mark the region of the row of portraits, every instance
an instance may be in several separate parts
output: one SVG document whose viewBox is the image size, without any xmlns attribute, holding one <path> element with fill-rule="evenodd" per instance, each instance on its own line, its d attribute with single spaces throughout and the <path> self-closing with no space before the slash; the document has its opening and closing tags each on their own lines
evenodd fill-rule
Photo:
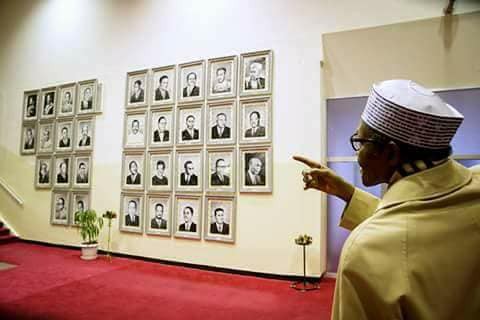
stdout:
<svg viewBox="0 0 480 320">
<path fill-rule="evenodd" d="M 54 152 L 59 153 L 66 153 L 74 151 L 84 152 L 93 150 L 94 142 L 94 118 L 89 117 L 87 118 L 67 119 L 43 122 L 24 122 L 22 131 L 21 154 L 50 154 Z"/>
<path fill-rule="evenodd" d="M 172 108 L 159 110 L 127 112 L 125 116 L 124 133 L 124 148 L 145 148 L 147 142 L 150 148 L 163 147 L 171 147 L 175 142 L 177 146 L 184 145 L 191 146 L 203 144 L 205 138 L 208 145 L 227 145 L 236 144 L 238 135 L 240 144 L 248 144 L 269 143 L 272 139 L 272 115 L 270 98 L 261 98 L 250 100 L 240 101 L 239 116 L 237 117 L 236 101 L 227 101 L 207 104 L 206 115 L 205 117 L 203 104 L 196 104 L 179 106 L 174 113 Z"/>
<path fill-rule="evenodd" d="M 90 193 L 87 191 L 78 191 L 58 190 L 59 189 L 52 191 L 52 196 L 51 211 L 50 220 L 52 224 L 67 225 L 77 226 L 75 217 L 75 213 L 90 209 Z"/>
<path fill-rule="evenodd" d="M 237 160 L 237 155 L 234 148 L 207 149 L 204 162 L 204 155 L 202 150 L 177 150 L 175 155 L 170 151 L 152 151 L 148 153 L 146 160 L 143 152 L 126 152 L 123 157 L 122 176 L 122 190 L 147 190 L 151 192 L 165 192 L 175 190 L 179 192 L 222 192 L 231 193 L 236 192 L 238 183 L 240 192 L 263 192 L 268 193 L 272 191 L 272 152 L 271 147 L 256 147 L 252 148 L 240 149 L 240 158 L 238 171 L 236 166 Z"/>
<path fill-rule="evenodd" d="M 86 154 L 83 155 L 79 154 L 73 157 L 66 155 L 56 155 L 55 157 L 47 156 L 38 156 L 36 160 L 35 173 L 35 187 L 39 189 L 62 188 L 72 188 L 87 189 L 91 187 L 92 171 L 92 159 L 90 155 Z"/>
<path fill-rule="evenodd" d="M 237 87 L 240 96 L 265 95 L 271 94 L 272 90 L 273 67 L 272 54 L 271 50 L 240 54 L 240 73 L 237 66 L 238 56 L 232 56 L 209 59 L 207 64 L 202 60 L 181 64 L 177 66 L 173 65 L 131 72 L 127 73 L 126 96 L 126 104 L 127 108 L 141 107 L 147 105 L 165 105 L 177 103 L 189 103 L 203 100 L 206 94 L 208 99 L 220 99 L 233 98 L 237 96 Z"/>
<path fill-rule="evenodd" d="M 23 107 L 23 120 L 28 121 L 40 119 L 41 120 L 51 119 L 63 117 L 71 117 L 75 115 L 92 114 L 100 111 L 100 104 L 98 96 L 100 95 L 100 88 L 96 79 L 74 83 L 70 83 L 58 86 L 28 91 L 24 92 Z"/>
</svg>

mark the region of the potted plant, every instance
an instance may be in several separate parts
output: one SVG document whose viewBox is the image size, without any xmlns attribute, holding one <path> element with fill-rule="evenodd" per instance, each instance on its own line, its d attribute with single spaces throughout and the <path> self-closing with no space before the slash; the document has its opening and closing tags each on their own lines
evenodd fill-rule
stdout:
<svg viewBox="0 0 480 320">
<path fill-rule="evenodd" d="M 76 212 L 75 215 L 75 219 L 78 224 L 80 233 L 83 239 L 82 246 L 82 253 L 81 258 L 85 260 L 92 260 L 97 258 L 98 238 L 100 231 L 103 226 L 103 217 L 97 217 L 96 211 L 88 208 L 88 210 Z"/>
</svg>

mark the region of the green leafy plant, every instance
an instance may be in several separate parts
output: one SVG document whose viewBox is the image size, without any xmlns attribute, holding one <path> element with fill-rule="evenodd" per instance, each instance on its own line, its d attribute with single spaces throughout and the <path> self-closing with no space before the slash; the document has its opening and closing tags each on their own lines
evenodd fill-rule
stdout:
<svg viewBox="0 0 480 320">
<path fill-rule="evenodd" d="M 91 209 L 75 213 L 75 220 L 77 224 L 78 222 L 79 227 L 79 231 L 82 237 L 85 244 L 93 244 L 97 243 L 98 238 L 100 231 L 103 226 L 103 217 L 97 217 L 96 211 Z"/>
</svg>

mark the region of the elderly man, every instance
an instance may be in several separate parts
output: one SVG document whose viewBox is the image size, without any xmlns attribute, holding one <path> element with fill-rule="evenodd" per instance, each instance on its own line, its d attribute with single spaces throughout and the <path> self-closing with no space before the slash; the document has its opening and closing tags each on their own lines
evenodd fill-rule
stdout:
<svg viewBox="0 0 480 320">
<path fill-rule="evenodd" d="M 381 200 L 353 186 L 322 165 L 302 157 L 293 157 L 311 167 L 303 172 L 305 189 L 314 188 L 336 196 L 348 202 L 339 225 L 353 231 L 344 244 L 338 270 L 332 319 L 477 319 L 480 311 L 480 282 L 477 276 L 480 269 L 480 168 L 467 169 L 450 158 L 451 150 L 450 142 L 463 119 L 462 115 L 432 92 L 411 81 L 403 80 L 388 80 L 373 86 L 358 129 L 351 137 L 352 148 L 357 152 L 363 184 L 367 186 L 385 183 L 389 186 Z"/>
</svg>

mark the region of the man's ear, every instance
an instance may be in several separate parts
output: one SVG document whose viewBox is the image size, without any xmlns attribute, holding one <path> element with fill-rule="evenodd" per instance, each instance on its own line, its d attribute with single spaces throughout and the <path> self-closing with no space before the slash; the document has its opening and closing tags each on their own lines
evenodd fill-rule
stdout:
<svg viewBox="0 0 480 320">
<path fill-rule="evenodd" d="M 386 145 L 387 156 L 387 160 L 389 164 L 393 167 L 397 167 L 400 164 L 401 160 L 401 151 L 399 147 L 395 142 L 391 141 Z"/>
</svg>

